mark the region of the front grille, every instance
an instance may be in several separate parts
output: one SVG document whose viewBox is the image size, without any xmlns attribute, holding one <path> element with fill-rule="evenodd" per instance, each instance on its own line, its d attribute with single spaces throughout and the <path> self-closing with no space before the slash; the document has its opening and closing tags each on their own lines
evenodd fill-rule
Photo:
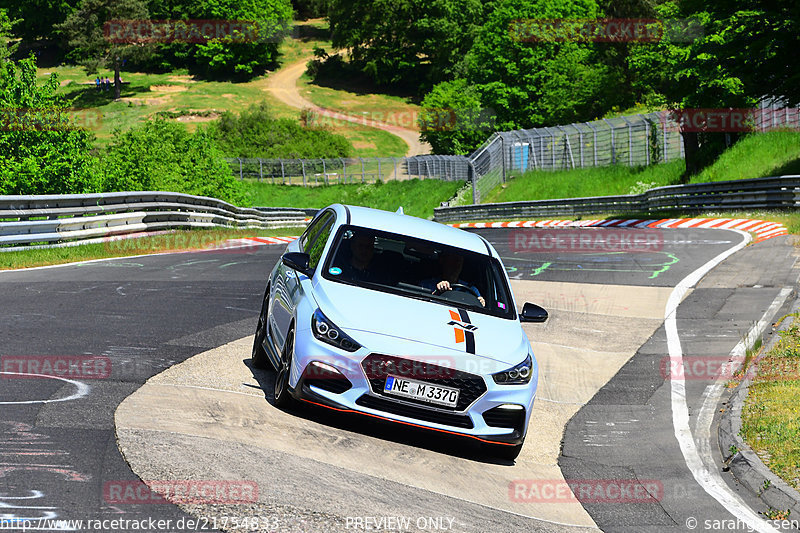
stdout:
<svg viewBox="0 0 800 533">
<path fill-rule="evenodd" d="M 357 405 L 385 412 L 410 418 L 460 428 L 471 429 L 474 427 L 472 421 L 469 416 L 452 413 L 441 412 L 422 408 L 372 396 L 368 394 L 363 394 L 356 402 Z"/>
<path fill-rule="evenodd" d="M 525 415 L 525 411 L 522 409 L 517 410 L 503 409 L 499 407 L 488 410 L 483 413 L 484 420 L 488 426 L 502 428 L 512 428 L 516 430 L 521 430 L 524 423 Z"/>
<path fill-rule="evenodd" d="M 374 393 L 382 396 L 395 398 L 384 393 L 383 388 L 389 374 L 443 386 L 456 388 L 460 390 L 458 402 L 455 408 L 443 406 L 435 406 L 440 409 L 460 411 L 464 410 L 487 391 L 485 381 L 481 376 L 434 364 L 411 360 L 393 356 L 378 354 L 371 354 L 362 361 L 362 366 L 369 381 L 371 388 Z M 403 401 L 424 405 L 430 407 L 428 402 L 403 397 Z"/>
</svg>

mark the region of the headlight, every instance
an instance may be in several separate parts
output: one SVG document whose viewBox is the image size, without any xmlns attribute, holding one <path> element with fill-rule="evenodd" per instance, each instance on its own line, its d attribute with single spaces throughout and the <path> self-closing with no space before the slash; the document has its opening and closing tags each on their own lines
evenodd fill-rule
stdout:
<svg viewBox="0 0 800 533">
<path fill-rule="evenodd" d="M 361 348 L 359 344 L 333 324 L 318 308 L 312 316 L 312 330 L 315 337 L 319 340 L 326 343 L 349 352 L 354 352 Z"/>
<path fill-rule="evenodd" d="M 492 375 L 495 383 L 503 385 L 509 385 L 526 384 L 530 382 L 532 374 L 532 368 L 533 362 L 530 353 L 523 362 L 506 371 L 497 373 Z"/>
</svg>

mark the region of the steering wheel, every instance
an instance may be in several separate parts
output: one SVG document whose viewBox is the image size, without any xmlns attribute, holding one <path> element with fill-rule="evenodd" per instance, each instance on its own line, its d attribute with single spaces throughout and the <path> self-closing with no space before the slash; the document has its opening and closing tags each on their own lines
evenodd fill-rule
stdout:
<svg viewBox="0 0 800 533">
<path fill-rule="evenodd" d="M 468 293 L 474 296 L 474 291 L 468 286 L 464 284 L 456 283 L 452 283 L 449 290 L 455 290 Z M 448 290 L 440 290 L 437 288 L 434 294 L 438 295 L 442 294 Z"/>
</svg>

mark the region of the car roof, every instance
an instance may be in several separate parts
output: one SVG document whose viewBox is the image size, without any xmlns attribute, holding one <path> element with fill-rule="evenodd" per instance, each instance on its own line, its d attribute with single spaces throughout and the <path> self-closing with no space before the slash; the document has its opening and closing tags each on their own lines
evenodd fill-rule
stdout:
<svg viewBox="0 0 800 533">
<path fill-rule="evenodd" d="M 403 214 L 358 206 L 346 206 L 339 204 L 331 206 L 341 217 L 342 223 L 346 223 L 346 209 L 350 214 L 350 224 L 353 225 L 381 230 L 440 243 L 486 255 L 490 255 L 486 242 L 476 234 L 468 232 L 439 223 Z"/>
</svg>

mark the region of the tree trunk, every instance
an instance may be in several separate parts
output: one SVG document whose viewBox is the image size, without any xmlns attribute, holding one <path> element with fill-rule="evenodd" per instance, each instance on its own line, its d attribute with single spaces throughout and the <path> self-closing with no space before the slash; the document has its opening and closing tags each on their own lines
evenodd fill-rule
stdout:
<svg viewBox="0 0 800 533">
<path fill-rule="evenodd" d="M 699 145 L 698 132 L 694 131 L 685 131 L 681 133 L 684 145 L 684 149 L 686 169 L 681 178 L 682 183 L 688 183 L 690 176 L 697 174 L 700 171 L 698 157 Z"/>
<path fill-rule="evenodd" d="M 121 86 L 122 84 L 120 76 L 120 67 L 119 58 L 117 57 L 114 62 L 114 70 L 115 68 L 114 76 L 115 94 L 114 98 L 119 100 L 121 93 Z"/>
</svg>

